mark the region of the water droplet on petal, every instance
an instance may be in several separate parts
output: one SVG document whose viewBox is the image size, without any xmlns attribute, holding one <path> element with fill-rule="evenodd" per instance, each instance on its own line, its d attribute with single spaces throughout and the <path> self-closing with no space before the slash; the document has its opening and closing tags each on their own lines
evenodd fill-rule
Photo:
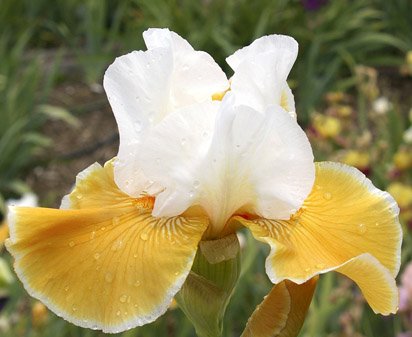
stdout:
<svg viewBox="0 0 412 337">
<path fill-rule="evenodd" d="M 99 253 L 95 253 L 94 255 L 94 259 L 97 260 L 100 258 L 100 254 Z"/>
<path fill-rule="evenodd" d="M 377 227 L 381 224 L 378 222 L 376 222 L 375 225 Z"/>
<path fill-rule="evenodd" d="M 196 179 L 193 183 L 194 188 L 198 188 L 200 186 L 200 182 L 197 180 Z"/>
<path fill-rule="evenodd" d="M 77 307 L 76 306 L 72 306 L 72 311 L 75 312 L 77 311 Z"/>
<path fill-rule="evenodd" d="M 141 284 L 142 283 L 138 280 L 136 280 L 134 284 L 135 287 L 139 287 Z"/>
<path fill-rule="evenodd" d="M 132 256 L 135 258 L 139 257 L 138 256 L 138 254 L 136 253 Z"/>
<path fill-rule="evenodd" d="M 68 292 L 70 288 L 69 286 L 66 286 L 64 289 L 65 292 Z"/>
<path fill-rule="evenodd" d="M 70 247 L 74 247 L 75 246 L 75 242 L 74 241 L 70 241 L 69 244 Z"/>
<path fill-rule="evenodd" d="M 306 273 L 310 272 L 311 268 L 305 268 L 305 272 L 308 272 Z"/>
<path fill-rule="evenodd" d="M 329 192 L 325 192 L 323 195 L 323 196 L 325 200 L 331 200 L 332 198 L 332 194 Z"/>
<path fill-rule="evenodd" d="M 148 239 L 148 234 L 146 233 L 141 233 L 140 237 L 143 241 L 147 241 Z"/>
<path fill-rule="evenodd" d="M 97 232 L 93 231 L 92 232 L 90 235 L 90 239 L 92 239 L 92 241 L 95 237 L 96 233 Z"/>
<path fill-rule="evenodd" d="M 119 251 L 123 246 L 123 241 L 121 240 L 116 241 L 112 246 L 111 249 L 113 251 Z"/>
<path fill-rule="evenodd" d="M 80 194 L 77 194 L 76 197 L 79 201 L 80 200 L 84 197 Z"/>
<path fill-rule="evenodd" d="M 117 225 L 118 225 L 120 221 L 119 217 L 114 217 L 112 220 L 112 224 L 116 226 Z"/>
<path fill-rule="evenodd" d="M 366 233 L 367 229 L 366 225 L 362 223 L 361 222 L 358 226 L 358 230 L 360 234 L 362 234 Z"/>
<path fill-rule="evenodd" d="M 116 314 L 116 316 L 120 316 L 121 315 L 121 311 L 117 311 Z"/>
<path fill-rule="evenodd" d="M 123 294 L 124 295 L 121 295 L 119 300 L 120 300 L 121 303 L 125 303 L 127 300 L 127 295 Z"/>
<path fill-rule="evenodd" d="M 324 269 L 325 268 L 325 264 L 321 263 L 317 264 L 316 264 L 315 268 L 318 269 Z"/>
<path fill-rule="evenodd" d="M 109 272 L 108 271 L 105 275 L 105 280 L 107 283 L 111 283 L 112 282 L 114 278 L 113 274 L 112 274 Z"/>
</svg>

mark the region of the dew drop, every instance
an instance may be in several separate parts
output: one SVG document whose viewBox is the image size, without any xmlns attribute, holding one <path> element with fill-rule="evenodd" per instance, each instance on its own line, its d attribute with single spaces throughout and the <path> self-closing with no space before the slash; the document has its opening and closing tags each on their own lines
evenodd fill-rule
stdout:
<svg viewBox="0 0 412 337">
<path fill-rule="evenodd" d="M 146 233 L 141 233 L 140 237 L 143 241 L 147 241 L 148 239 L 148 234 Z"/>
<path fill-rule="evenodd" d="M 75 242 L 74 241 L 70 241 L 69 244 L 70 247 L 74 247 L 75 246 Z"/>
<path fill-rule="evenodd" d="M 112 274 L 109 272 L 108 271 L 105 275 L 105 280 L 107 283 L 111 283 L 112 282 L 114 278 Z"/>
<path fill-rule="evenodd" d="M 112 224 L 115 226 L 119 224 L 120 220 L 119 217 L 114 217 L 112 220 Z"/>
<path fill-rule="evenodd" d="M 92 233 L 90 235 L 90 239 L 94 240 L 93 239 L 95 238 L 96 234 L 95 230 L 94 232 L 93 230 Z"/>
<path fill-rule="evenodd" d="M 193 183 L 194 188 L 198 188 L 200 186 L 200 182 L 197 180 L 196 179 Z"/>
<path fill-rule="evenodd" d="M 321 190 L 323 188 L 319 185 L 315 185 L 315 189 L 317 190 Z"/>
<path fill-rule="evenodd" d="M 100 254 L 99 253 L 95 253 L 93 257 L 94 257 L 95 260 L 98 260 L 100 258 Z"/>
<path fill-rule="evenodd" d="M 204 131 L 202 135 L 204 138 L 208 137 L 208 132 L 206 131 L 205 132 Z"/>
<path fill-rule="evenodd" d="M 121 250 L 121 249 L 123 246 L 123 241 L 121 240 L 116 241 L 113 245 L 112 244 L 111 250 L 115 252 Z"/>
<path fill-rule="evenodd" d="M 125 303 L 126 302 L 128 297 L 126 297 L 128 296 L 124 294 L 122 295 L 121 295 L 120 299 L 119 299 L 121 303 Z"/>
<path fill-rule="evenodd" d="M 70 288 L 69 286 L 66 286 L 64 289 L 65 292 L 68 292 Z"/>
<path fill-rule="evenodd" d="M 75 312 L 77 311 L 77 307 L 76 306 L 72 306 L 72 311 Z"/>
<path fill-rule="evenodd" d="M 84 197 L 80 194 L 77 194 L 76 197 L 79 201 L 80 200 Z"/>
<path fill-rule="evenodd" d="M 100 228 L 102 229 L 100 230 L 105 231 L 106 227 L 105 228 L 104 226 Z"/>
<path fill-rule="evenodd" d="M 176 276 L 178 276 L 180 274 L 177 270 L 174 274 Z"/>
<path fill-rule="evenodd" d="M 315 268 L 320 269 L 324 269 L 325 267 L 326 266 L 322 263 L 318 263 L 320 264 L 316 264 Z"/>
<path fill-rule="evenodd" d="M 135 258 L 139 257 L 138 256 L 138 254 L 136 253 L 132 256 Z"/>
<path fill-rule="evenodd" d="M 367 229 L 366 225 L 362 223 L 361 222 L 358 226 L 358 230 L 360 234 L 362 234 L 366 233 Z"/>
<path fill-rule="evenodd" d="M 141 283 L 138 279 L 134 284 L 135 287 L 139 287 L 141 284 Z"/>
<path fill-rule="evenodd" d="M 304 271 L 308 273 L 308 271 L 309 273 L 311 269 L 309 268 L 305 268 L 305 270 Z"/>
<path fill-rule="evenodd" d="M 136 130 L 136 131 L 140 132 L 142 129 L 142 123 L 140 121 L 136 121 L 134 124 L 134 126 Z"/>
<path fill-rule="evenodd" d="M 121 311 L 117 311 L 116 314 L 116 316 L 120 316 L 121 315 Z"/>
<path fill-rule="evenodd" d="M 190 190 L 189 193 L 189 197 L 192 198 L 193 198 L 195 194 L 193 190 Z"/>
<path fill-rule="evenodd" d="M 325 192 L 323 195 L 323 196 L 325 200 L 331 200 L 332 198 L 332 194 L 329 192 Z"/>
<path fill-rule="evenodd" d="M 381 224 L 378 222 L 377 222 L 375 223 L 375 227 L 377 227 Z"/>
</svg>

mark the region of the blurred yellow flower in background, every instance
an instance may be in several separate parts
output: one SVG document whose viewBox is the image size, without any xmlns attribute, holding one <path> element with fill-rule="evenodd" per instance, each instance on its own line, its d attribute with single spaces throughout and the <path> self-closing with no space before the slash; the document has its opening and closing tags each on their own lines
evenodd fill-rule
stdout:
<svg viewBox="0 0 412 337">
<path fill-rule="evenodd" d="M 366 152 L 363 152 L 355 150 L 347 150 L 342 158 L 342 162 L 348 165 L 354 166 L 362 171 L 366 170 L 370 165 L 370 154 Z"/>
<path fill-rule="evenodd" d="M 317 113 L 313 115 L 313 127 L 315 130 L 321 137 L 326 138 L 333 138 L 337 137 L 340 133 L 342 129 L 342 125 L 340 120 L 338 118 Z"/>
<path fill-rule="evenodd" d="M 405 170 L 412 168 L 412 152 L 410 149 L 406 148 L 401 148 L 394 154 L 393 158 L 393 162 L 396 168 L 402 171 Z"/>
</svg>

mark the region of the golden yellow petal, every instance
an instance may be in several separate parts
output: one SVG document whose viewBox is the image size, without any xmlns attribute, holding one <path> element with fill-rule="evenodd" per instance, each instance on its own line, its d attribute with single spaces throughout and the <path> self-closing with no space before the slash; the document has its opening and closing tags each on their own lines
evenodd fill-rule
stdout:
<svg viewBox="0 0 412 337">
<path fill-rule="evenodd" d="M 251 316 L 241 337 L 292 337 L 297 336 L 302 326 L 308 309 L 311 302 L 316 285 L 318 277 L 308 280 L 305 284 L 298 285 L 287 280 L 275 285 L 263 301 L 257 308 Z"/>
<path fill-rule="evenodd" d="M 75 187 L 71 193 L 63 198 L 62 207 L 60 208 L 69 209 L 98 208 L 115 205 L 118 207 L 130 204 L 130 197 L 119 189 L 115 183 L 114 178 L 113 167 L 114 159 L 106 163 L 103 169 L 100 164 L 95 163 L 84 170 L 77 175 Z"/>
<path fill-rule="evenodd" d="M 16 207 L 10 210 L 10 238 L 7 242 L 7 247 L 15 259 L 15 270 L 28 292 L 40 300 L 60 316 L 77 325 L 113 333 L 151 322 L 166 311 L 172 299 L 183 283 L 190 270 L 198 244 L 207 225 L 205 219 L 176 217 L 170 218 L 155 218 L 151 216 L 153 201 L 149 198 L 134 199 L 121 196 L 116 186 L 112 183 L 111 166 L 107 164 L 106 168 L 98 168 L 82 179 L 71 196 L 77 199 L 71 202 L 76 209 L 64 210 Z M 103 207 L 98 208 L 97 194 L 101 196 Z M 115 196 L 110 205 L 108 195 Z M 87 204 L 95 208 L 84 208 Z M 80 199 L 75 197 L 82 194 Z"/>
<path fill-rule="evenodd" d="M 374 256 L 389 271 L 392 276 L 397 276 L 400 264 L 400 249 L 402 234 L 398 218 L 399 209 L 391 196 L 387 193 L 379 190 L 359 171 L 343 164 L 325 162 L 316 164 L 316 176 L 314 188 L 299 211 L 287 221 L 279 221 L 262 219 L 246 220 L 239 217 L 234 218 L 251 229 L 253 234 L 258 240 L 268 243 L 271 247 L 271 252 L 266 262 L 266 270 L 273 283 L 278 283 L 285 279 L 289 279 L 297 283 L 301 283 L 316 275 L 336 268 L 361 254 L 368 253 Z"/>
<path fill-rule="evenodd" d="M 369 254 L 363 254 L 351 260 L 350 260 L 335 270 L 345 275 L 355 281 L 361 290 L 365 298 L 375 313 L 380 313 L 384 315 L 395 314 L 398 308 L 399 300 L 398 291 L 395 280 L 387 269 L 375 258 Z"/>
<path fill-rule="evenodd" d="M 4 222 L 0 224 L 0 249 L 3 246 L 4 242 L 7 238 L 9 234 L 9 230 L 6 222 L 4 220 Z"/>
</svg>

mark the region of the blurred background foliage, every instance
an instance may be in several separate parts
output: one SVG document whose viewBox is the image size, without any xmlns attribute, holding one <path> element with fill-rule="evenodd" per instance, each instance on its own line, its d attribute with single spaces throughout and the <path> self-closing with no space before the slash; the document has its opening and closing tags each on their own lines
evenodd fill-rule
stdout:
<svg viewBox="0 0 412 337">
<path fill-rule="evenodd" d="M 410 235 L 412 216 L 412 3 L 408 0 L 359 0 L 355 1 L 297 0 L 55 0 L 0 0 L 0 213 L 5 216 L 5 200 L 18 197 L 29 191 L 36 192 L 42 206 L 56 206 L 74 181 L 75 174 L 96 160 L 103 162 L 117 153 L 117 130 L 101 85 L 104 71 L 116 56 L 145 47 L 140 33 L 149 27 L 167 27 L 188 39 L 195 48 L 209 52 L 230 76 L 225 58 L 237 49 L 266 34 L 278 33 L 291 35 L 298 40 L 300 48 L 298 59 L 288 81 L 294 91 L 299 121 L 311 140 L 317 160 L 337 160 L 357 167 L 370 177 L 378 187 L 389 190 L 400 205 L 402 224 L 404 228 L 403 270 L 412 257 L 412 241 Z M 309 337 L 338 336 L 412 336 L 412 275 L 405 272 L 401 280 L 401 308 L 397 315 L 386 317 L 374 315 L 352 283 L 332 273 L 322 277 L 301 335 Z M 76 327 L 51 314 L 41 303 L 29 298 L 10 271 L 10 256 L 0 247 L 0 335 L 6 337 L 29 336 L 91 337 L 105 334 Z M 239 336 L 248 317 L 270 287 L 263 265 L 266 249 L 244 234 L 243 274 L 226 314 L 224 336 Z M 178 309 L 171 309 L 155 323 L 118 335 L 139 337 L 162 336 L 194 336 L 194 330 Z"/>
</svg>

